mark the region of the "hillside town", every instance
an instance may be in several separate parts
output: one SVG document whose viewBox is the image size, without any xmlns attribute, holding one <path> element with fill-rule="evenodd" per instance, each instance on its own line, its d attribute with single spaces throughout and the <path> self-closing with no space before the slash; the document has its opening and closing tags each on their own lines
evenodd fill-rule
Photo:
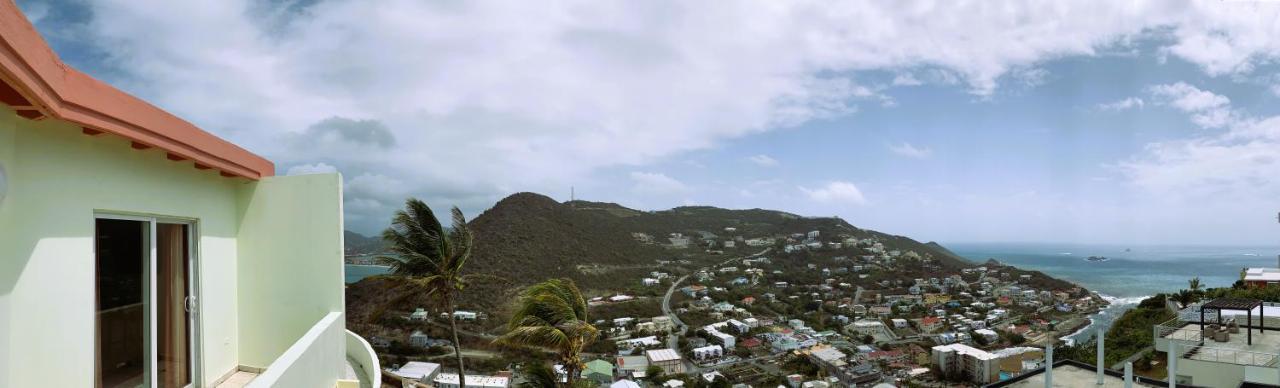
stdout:
<svg viewBox="0 0 1280 388">
<path fill-rule="evenodd" d="M 848 235 L 827 236 L 815 229 L 770 236 L 740 236 L 734 226 L 715 231 L 672 232 L 660 239 L 646 233 L 632 233 L 635 241 L 667 247 L 673 258 L 652 263 L 653 270 L 636 279 L 621 279 L 618 293 L 599 292 L 586 301 L 593 311 L 631 304 L 660 303 L 661 314 L 646 316 L 612 316 L 592 322 L 603 333 L 578 376 L 599 386 L 634 387 L 730 386 L 735 387 L 833 387 L 986 385 L 1044 366 L 1043 347 L 1088 325 L 1088 315 L 1107 305 L 1103 299 L 1075 285 L 991 261 L 980 265 L 948 266 L 928 254 L 895 249 L 874 238 L 858 238 Z M 451 346 L 448 340 L 429 338 L 423 330 L 439 326 L 446 315 L 418 307 L 403 317 L 404 329 L 373 336 L 373 346 L 381 351 Z M 399 357 L 386 361 L 387 375 L 400 378 L 405 386 L 455 387 L 459 376 L 445 372 L 438 358 Z M 467 375 L 467 386 L 502 387 L 518 385 L 523 379 L 516 365 L 496 362 L 489 374 Z M 463 323 L 488 319 L 488 312 L 456 311 L 454 315 Z M 680 253 L 697 250 L 704 261 Z M 699 261 L 705 265 L 678 272 Z"/>
</svg>

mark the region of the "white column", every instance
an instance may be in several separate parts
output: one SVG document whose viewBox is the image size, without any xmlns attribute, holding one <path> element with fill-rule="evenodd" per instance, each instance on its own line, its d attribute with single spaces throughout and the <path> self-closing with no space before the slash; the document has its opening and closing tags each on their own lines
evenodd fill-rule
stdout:
<svg viewBox="0 0 1280 388">
<path fill-rule="evenodd" d="M 1133 373 L 1132 366 L 1133 368 L 1132 362 L 1126 362 L 1124 368 L 1124 388 L 1132 388 L 1133 382 Z"/>
<path fill-rule="evenodd" d="M 1176 388 L 1176 369 L 1177 351 L 1178 343 L 1175 341 L 1169 341 L 1168 346 L 1167 376 L 1168 388 Z"/>
<path fill-rule="evenodd" d="M 1101 387 L 1104 383 L 1104 367 L 1105 359 L 1104 354 L 1105 338 L 1104 340 L 1105 332 L 1101 329 L 1097 329 L 1097 359 L 1096 365 L 1097 379 L 1096 384 Z"/>
<path fill-rule="evenodd" d="M 1053 386 L 1052 378 L 1053 362 L 1053 343 L 1046 345 L 1045 359 L 1045 388 L 1052 388 Z"/>
</svg>

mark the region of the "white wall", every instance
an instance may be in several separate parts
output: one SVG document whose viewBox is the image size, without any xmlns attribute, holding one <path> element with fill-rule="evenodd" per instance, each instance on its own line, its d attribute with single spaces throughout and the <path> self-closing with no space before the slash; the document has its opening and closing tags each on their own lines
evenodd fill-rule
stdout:
<svg viewBox="0 0 1280 388">
<path fill-rule="evenodd" d="M 341 178 L 336 174 L 314 175 L 273 177 L 249 184 L 241 193 L 241 218 L 237 243 L 239 261 L 237 282 L 239 314 L 240 351 L 239 358 L 242 366 L 265 367 L 271 363 L 319 320 L 331 313 L 344 311 L 344 282 Z"/>
<path fill-rule="evenodd" d="M 238 192 L 246 180 L 220 177 L 217 172 L 196 170 L 190 162 L 170 162 L 160 150 L 133 150 L 127 140 L 109 135 L 85 136 L 79 127 L 55 120 L 31 121 L 17 117 L 7 108 L 0 107 L 0 160 L 9 174 L 9 193 L 0 207 L 0 387 L 91 387 L 94 375 L 95 261 L 93 243 L 95 210 L 151 214 L 198 219 L 201 281 L 205 287 L 202 300 L 204 351 L 203 368 L 207 381 L 235 368 L 239 345 L 237 295 L 233 286 L 237 269 Z"/>
<path fill-rule="evenodd" d="M 246 388 L 285 387 L 312 387 L 323 388 L 334 387 L 345 363 L 346 333 L 343 320 L 345 316 L 340 312 L 332 312 L 317 322 L 268 367 L 266 371 L 252 381 Z"/>
</svg>

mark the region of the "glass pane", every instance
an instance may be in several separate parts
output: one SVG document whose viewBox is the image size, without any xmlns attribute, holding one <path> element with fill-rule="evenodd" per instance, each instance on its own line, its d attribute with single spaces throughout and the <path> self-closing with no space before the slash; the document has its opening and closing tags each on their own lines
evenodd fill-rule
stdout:
<svg viewBox="0 0 1280 388">
<path fill-rule="evenodd" d="M 147 310 L 146 301 L 146 263 L 149 258 L 149 245 L 146 240 L 148 226 L 145 222 L 98 219 L 96 223 L 97 312 L 96 317 L 97 342 L 96 346 L 97 386 L 109 388 L 140 387 L 146 384 L 145 356 L 147 339 L 146 328 Z"/>
<path fill-rule="evenodd" d="M 188 296 L 188 234 L 186 225 L 166 224 L 157 224 L 157 237 L 156 244 L 157 256 L 156 273 L 158 328 L 157 336 L 158 388 L 182 388 L 191 382 L 190 359 L 190 345 L 189 314 L 186 308 L 186 300 Z"/>
</svg>

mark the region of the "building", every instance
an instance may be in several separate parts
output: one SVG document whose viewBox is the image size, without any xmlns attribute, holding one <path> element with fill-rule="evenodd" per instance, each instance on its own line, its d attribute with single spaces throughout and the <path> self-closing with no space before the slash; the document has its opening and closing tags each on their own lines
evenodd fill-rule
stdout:
<svg viewBox="0 0 1280 388">
<path fill-rule="evenodd" d="M 409 337 L 409 341 L 410 345 L 418 347 L 428 347 L 432 344 L 430 338 L 426 334 L 419 330 L 415 330 Z"/>
<path fill-rule="evenodd" d="M 506 377 L 495 376 L 465 375 L 465 384 L 467 387 L 488 388 L 506 388 L 510 386 L 510 379 Z M 439 373 L 433 381 L 437 388 L 459 388 L 459 378 L 457 373 Z"/>
<path fill-rule="evenodd" d="M 702 347 L 692 349 L 693 358 L 696 360 L 703 361 L 710 359 L 716 359 L 722 357 L 724 353 L 723 348 L 719 345 L 712 345 L 708 346 Z"/>
<path fill-rule="evenodd" d="M 1280 284 L 1280 268 L 1254 267 L 1256 268 L 1247 268 L 1243 280 L 1246 285 L 1253 286 L 1265 286 L 1275 284 Z"/>
<path fill-rule="evenodd" d="M 620 349 L 627 349 L 625 350 L 640 348 L 656 347 L 661 345 L 661 343 L 656 336 L 649 336 L 623 340 L 616 342 L 616 346 Z"/>
<path fill-rule="evenodd" d="M 645 352 L 646 357 L 650 366 L 657 366 L 663 369 L 663 374 L 682 374 L 686 372 L 680 355 L 674 349 L 663 349 L 649 350 Z"/>
<path fill-rule="evenodd" d="M 673 330 L 674 326 L 670 317 L 666 316 L 657 316 L 650 319 L 653 324 L 655 331 L 668 331 Z"/>
<path fill-rule="evenodd" d="M 627 378 L 634 378 L 639 379 L 644 378 L 649 364 L 646 356 L 641 355 L 639 356 L 619 356 L 615 358 L 617 373 Z"/>
<path fill-rule="evenodd" d="M 425 309 L 421 308 L 417 308 L 414 312 L 410 314 L 410 320 L 415 321 L 426 321 L 429 317 L 429 313 Z"/>
<path fill-rule="evenodd" d="M 598 359 L 585 363 L 585 367 L 581 372 L 581 378 L 600 384 L 609 384 L 613 382 L 614 372 L 613 364 L 606 361 Z"/>
<path fill-rule="evenodd" d="M 981 384 L 986 384 L 998 381 L 999 377 L 999 363 L 1000 359 L 997 355 L 962 344 L 954 344 L 934 346 L 931 350 L 931 361 L 937 368 L 939 372 L 945 375 L 955 375 L 962 376 L 970 381 Z"/>
<path fill-rule="evenodd" d="M 0 1 L 0 183 L 0 250 L 0 387 L 76 387 L 115 386 L 144 378 L 174 386 L 215 386 L 237 372 L 259 387 L 333 387 L 341 380 L 350 358 L 361 380 L 380 381 L 381 370 L 367 341 L 345 330 L 342 180 L 337 173 L 276 177 L 275 164 L 63 63 L 13 1 Z"/>
<path fill-rule="evenodd" d="M 432 382 L 438 375 L 440 368 L 440 364 L 434 363 L 414 361 L 410 361 L 395 371 L 391 371 L 391 374 L 407 379 L 423 382 Z"/>
</svg>

